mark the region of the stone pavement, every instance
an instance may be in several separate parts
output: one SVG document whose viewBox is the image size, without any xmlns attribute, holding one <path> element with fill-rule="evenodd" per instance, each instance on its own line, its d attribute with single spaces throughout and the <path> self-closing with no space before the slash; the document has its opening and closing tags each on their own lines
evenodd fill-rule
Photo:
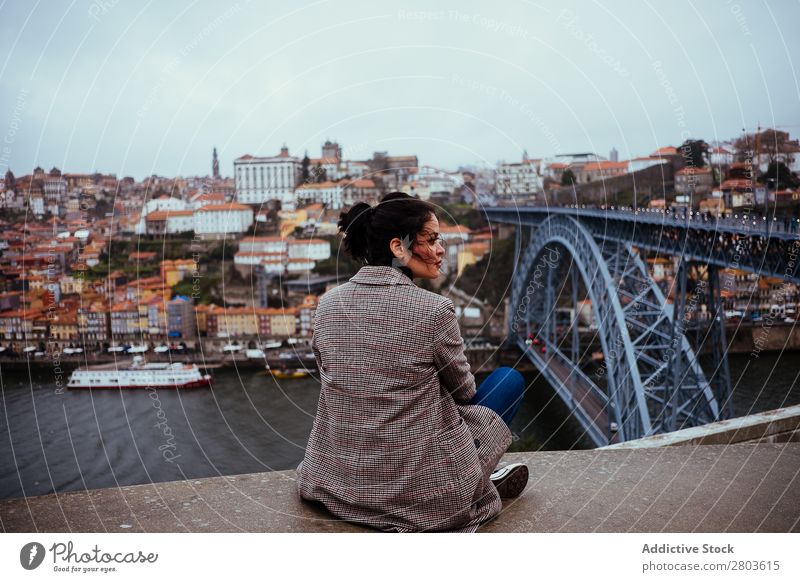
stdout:
<svg viewBox="0 0 800 582">
<path fill-rule="evenodd" d="M 745 444 L 523 453 L 506 454 L 502 463 L 527 462 L 532 476 L 522 497 L 505 501 L 503 513 L 478 531 L 485 532 L 800 532 L 800 442 Z M 0 527 L 5 532 L 356 532 L 371 530 L 334 519 L 323 507 L 300 500 L 294 486 L 294 470 L 191 480 L 66 493 L 0 501 Z"/>
</svg>

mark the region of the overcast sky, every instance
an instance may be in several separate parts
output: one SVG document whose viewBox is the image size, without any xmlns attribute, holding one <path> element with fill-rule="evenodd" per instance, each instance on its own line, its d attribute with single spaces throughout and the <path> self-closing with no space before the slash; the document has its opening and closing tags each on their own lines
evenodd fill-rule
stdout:
<svg viewBox="0 0 800 582">
<path fill-rule="evenodd" d="M 647 154 L 664 145 L 677 145 L 689 136 L 712 141 L 736 137 L 744 127 L 777 126 L 800 135 L 800 33 L 800 3 L 727 1 L 665 2 L 467 2 L 408 2 L 321 1 L 315 2 L 135 2 L 130 0 L 0 1 L 0 172 L 29 173 L 35 165 L 72 172 L 98 171 L 133 176 L 210 174 L 212 147 L 218 147 L 223 175 L 232 175 L 233 159 L 243 154 L 274 155 L 285 141 L 292 154 L 317 156 L 326 137 L 338 141 L 349 159 L 366 159 L 375 151 L 419 155 L 420 163 L 455 170 L 459 164 L 520 160 L 524 148 L 532 158 L 588 150 L 606 156 L 613 145 L 624 159 Z"/>
</svg>

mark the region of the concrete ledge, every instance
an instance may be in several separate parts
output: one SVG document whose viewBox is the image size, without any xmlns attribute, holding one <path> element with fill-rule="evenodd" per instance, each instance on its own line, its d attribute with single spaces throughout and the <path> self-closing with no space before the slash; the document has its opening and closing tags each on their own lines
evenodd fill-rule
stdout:
<svg viewBox="0 0 800 582">
<path fill-rule="evenodd" d="M 691 445 L 717 445 L 741 443 L 773 443 L 800 442 L 800 405 L 797 405 L 704 425 L 629 441 L 604 447 L 597 450 L 644 448 Z"/>
<path fill-rule="evenodd" d="M 503 513 L 478 531 L 488 532 L 800 532 L 800 443 L 715 446 L 672 446 L 664 448 L 574 451 L 506 454 L 504 462 L 526 462 L 531 469 L 531 479 L 522 497 L 505 501 Z M 219 477 L 6 500 L 0 503 L 0 524 L 5 532 L 356 532 L 373 530 L 336 520 L 320 505 L 301 501 L 295 492 L 293 471 Z"/>
</svg>

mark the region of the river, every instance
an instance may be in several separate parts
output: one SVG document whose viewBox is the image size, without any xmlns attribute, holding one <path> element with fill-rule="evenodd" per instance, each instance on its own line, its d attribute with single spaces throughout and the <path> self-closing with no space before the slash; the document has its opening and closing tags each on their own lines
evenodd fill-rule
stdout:
<svg viewBox="0 0 800 582">
<path fill-rule="evenodd" d="M 44 367 L 25 373 L 0 373 L 0 499 L 97 488 L 295 468 L 301 460 L 317 406 L 320 385 L 315 379 L 277 380 L 251 369 L 217 369 L 213 388 L 200 390 L 58 391 L 52 374 Z M 790 353 L 779 358 L 777 354 L 763 354 L 757 360 L 741 354 L 731 357 L 731 373 L 734 390 L 733 405 L 737 416 L 800 403 L 797 377 L 800 372 L 800 354 Z M 536 373 L 528 373 L 529 391 L 511 428 L 516 438 L 510 450 L 561 450 L 591 447 L 577 422 L 566 416 L 566 408 Z M 476 375 L 478 383 L 486 375 Z"/>
</svg>

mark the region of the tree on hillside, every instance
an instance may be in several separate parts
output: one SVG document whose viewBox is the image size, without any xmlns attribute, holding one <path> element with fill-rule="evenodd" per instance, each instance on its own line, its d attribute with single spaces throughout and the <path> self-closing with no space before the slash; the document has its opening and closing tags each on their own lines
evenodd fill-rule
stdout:
<svg viewBox="0 0 800 582">
<path fill-rule="evenodd" d="M 768 170 L 761 176 L 762 181 L 767 184 L 772 189 L 782 190 L 788 188 L 795 188 L 800 185 L 800 181 L 796 175 L 792 173 L 790 169 L 782 161 L 774 161 L 769 164 Z"/>
<path fill-rule="evenodd" d="M 696 140 L 688 139 L 678 148 L 678 152 L 684 159 L 687 166 L 701 168 L 705 166 L 708 158 L 709 148 L 708 144 L 702 139 Z"/>
<path fill-rule="evenodd" d="M 576 183 L 576 177 L 571 169 L 567 168 L 562 175 L 561 181 L 561 185 L 564 186 L 572 185 Z"/>
<path fill-rule="evenodd" d="M 307 183 L 309 176 L 309 168 L 310 160 L 306 152 L 302 160 L 301 165 L 301 179 L 302 183 Z"/>
<path fill-rule="evenodd" d="M 310 171 L 310 176 L 308 181 L 312 183 L 321 183 L 327 181 L 327 173 L 326 169 L 322 167 L 320 163 L 317 163 Z"/>
<path fill-rule="evenodd" d="M 757 134 L 753 133 L 745 134 L 733 142 L 737 161 L 742 162 L 749 158 L 754 158 L 756 146 L 761 155 L 766 155 L 769 162 L 781 161 L 790 166 L 793 162 L 796 154 L 800 151 L 800 142 L 790 139 L 789 133 L 772 129 L 767 129 Z"/>
</svg>

